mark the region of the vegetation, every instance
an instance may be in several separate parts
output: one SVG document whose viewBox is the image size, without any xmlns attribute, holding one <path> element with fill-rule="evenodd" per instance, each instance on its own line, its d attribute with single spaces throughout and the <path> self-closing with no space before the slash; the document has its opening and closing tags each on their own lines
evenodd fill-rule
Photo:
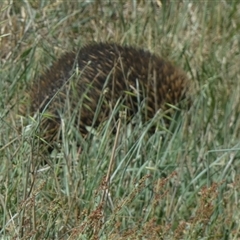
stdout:
<svg viewBox="0 0 240 240">
<path fill-rule="evenodd" d="M 207 1 L 172 1 L 142 0 L 112 1 L 99 0 L 91 1 L 62 1 L 26 0 L 10 1 L 4 0 L 0 7 L 0 80 L 0 157 L 1 161 L 0 176 L 0 239 L 211 239 L 240 239 L 239 219 L 240 155 L 240 27 L 240 4 L 238 0 Z M 147 133 L 153 122 L 126 127 L 123 117 L 119 119 L 117 132 L 111 133 L 110 120 L 85 140 L 70 122 L 62 118 L 62 142 L 58 143 L 50 155 L 41 148 L 48 146 L 38 137 L 38 121 L 32 117 L 19 115 L 19 108 L 27 106 L 25 94 L 30 83 L 50 66 L 63 52 L 78 48 L 92 41 L 110 41 L 144 48 L 170 59 L 187 72 L 192 82 L 192 100 L 190 109 L 183 110 L 179 118 L 173 118 L 171 126 L 166 127 L 158 116 L 153 120 L 160 125 L 153 134 Z"/>
</svg>

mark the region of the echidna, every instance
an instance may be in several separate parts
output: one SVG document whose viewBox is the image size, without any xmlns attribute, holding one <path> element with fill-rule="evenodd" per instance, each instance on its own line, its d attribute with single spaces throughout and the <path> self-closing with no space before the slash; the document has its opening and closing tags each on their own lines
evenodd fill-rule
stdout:
<svg viewBox="0 0 240 240">
<path fill-rule="evenodd" d="M 48 129 L 48 135 L 53 137 L 60 125 L 61 116 L 67 108 L 77 116 L 75 123 L 79 125 L 80 133 L 86 134 L 86 126 L 97 126 L 103 121 L 109 118 L 110 114 L 118 102 L 127 108 L 127 115 L 130 119 L 140 109 L 144 121 L 152 118 L 159 109 L 164 107 L 165 103 L 174 104 L 179 103 L 186 95 L 186 90 L 188 86 L 188 80 L 186 75 L 182 70 L 160 57 L 147 51 L 128 46 L 122 46 L 112 43 L 92 43 L 82 48 L 77 52 L 72 52 L 64 54 L 47 72 L 34 82 L 30 92 L 31 108 L 32 113 L 45 110 L 51 114 L 51 117 L 43 119 L 41 125 Z"/>
</svg>

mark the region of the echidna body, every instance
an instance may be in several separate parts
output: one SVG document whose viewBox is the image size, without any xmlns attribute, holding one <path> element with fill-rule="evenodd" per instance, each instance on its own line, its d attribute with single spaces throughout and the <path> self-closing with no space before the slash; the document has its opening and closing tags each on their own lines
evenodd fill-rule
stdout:
<svg viewBox="0 0 240 240">
<path fill-rule="evenodd" d="M 30 92 L 31 108 L 32 113 L 45 110 L 51 113 L 51 119 L 44 119 L 42 124 L 48 129 L 50 135 L 54 135 L 60 124 L 60 113 L 64 111 L 64 107 L 70 104 L 70 111 L 77 113 L 77 123 L 81 132 L 86 133 L 86 126 L 97 126 L 109 117 L 112 110 L 118 102 L 123 104 L 127 109 L 127 114 L 130 118 L 141 108 L 142 115 L 144 120 L 148 120 L 154 116 L 157 110 L 164 107 L 164 103 L 174 104 L 178 103 L 185 95 L 188 82 L 186 74 L 181 70 L 162 58 L 147 51 L 127 46 L 121 46 L 116 44 L 102 43 L 93 43 L 82 48 L 77 52 L 65 53 L 47 72 L 34 82 Z"/>
</svg>

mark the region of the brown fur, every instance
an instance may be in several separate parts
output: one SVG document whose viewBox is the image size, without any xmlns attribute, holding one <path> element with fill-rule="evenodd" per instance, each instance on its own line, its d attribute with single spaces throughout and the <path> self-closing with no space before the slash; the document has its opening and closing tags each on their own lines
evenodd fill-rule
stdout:
<svg viewBox="0 0 240 240">
<path fill-rule="evenodd" d="M 54 136 L 60 124 L 60 118 L 57 110 L 63 109 L 67 98 L 70 100 L 70 112 L 77 109 L 78 113 L 78 122 L 80 131 L 84 134 L 86 133 L 85 126 L 98 126 L 102 121 L 106 120 L 117 102 L 120 99 L 127 108 L 127 114 L 130 118 L 139 110 L 139 102 L 143 104 L 142 113 L 143 119 L 147 120 L 152 118 L 158 109 L 163 108 L 165 103 L 174 104 L 178 103 L 185 97 L 188 84 L 188 80 L 186 74 L 181 70 L 162 58 L 147 51 L 127 46 L 121 46 L 116 44 L 102 43 L 94 43 L 84 47 L 77 52 L 72 52 L 64 54 L 47 72 L 34 82 L 30 92 L 31 108 L 31 113 L 38 111 L 42 112 L 44 108 L 53 115 L 51 119 L 44 119 L 41 125 L 48 129 L 48 135 Z M 101 110 L 93 123 L 93 121 L 100 98 L 101 100 Z"/>
</svg>

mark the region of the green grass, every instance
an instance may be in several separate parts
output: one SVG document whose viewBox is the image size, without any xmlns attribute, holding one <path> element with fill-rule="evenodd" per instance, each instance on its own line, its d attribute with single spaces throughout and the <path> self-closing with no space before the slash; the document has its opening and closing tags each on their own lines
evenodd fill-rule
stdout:
<svg viewBox="0 0 240 240">
<path fill-rule="evenodd" d="M 2 239 L 240 239 L 239 221 L 240 217 L 239 207 L 240 113 L 240 4 L 236 1 L 169 1 L 160 6 L 156 1 L 68 1 L 19 1 L 10 4 L 6 0 L 0 10 L 1 43 L 0 41 L 0 132 L 0 235 Z M 168 129 L 161 128 L 153 134 L 146 133 L 152 122 L 134 127 L 126 126 L 122 118 L 121 123 L 121 130 L 112 135 L 110 130 L 111 124 L 106 123 L 93 137 L 84 140 L 69 119 L 63 119 L 62 132 L 62 144 L 58 145 L 50 155 L 43 152 L 42 147 L 47 145 L 37 138 L 38 123 L 29 117 L 22 117 L 18 110 L 22 106 L 27 105 L 25 93 L 30 83 L 57 59 L 62 53 L 82 46 L 91 41 L 112 41 L 144 48 L 168 58 L 187 72 L 192 82 L 192 104 L 189 110 L 185 110 Z M 161 121 L 154 119 L 161 126 Z"/>
</svg>

